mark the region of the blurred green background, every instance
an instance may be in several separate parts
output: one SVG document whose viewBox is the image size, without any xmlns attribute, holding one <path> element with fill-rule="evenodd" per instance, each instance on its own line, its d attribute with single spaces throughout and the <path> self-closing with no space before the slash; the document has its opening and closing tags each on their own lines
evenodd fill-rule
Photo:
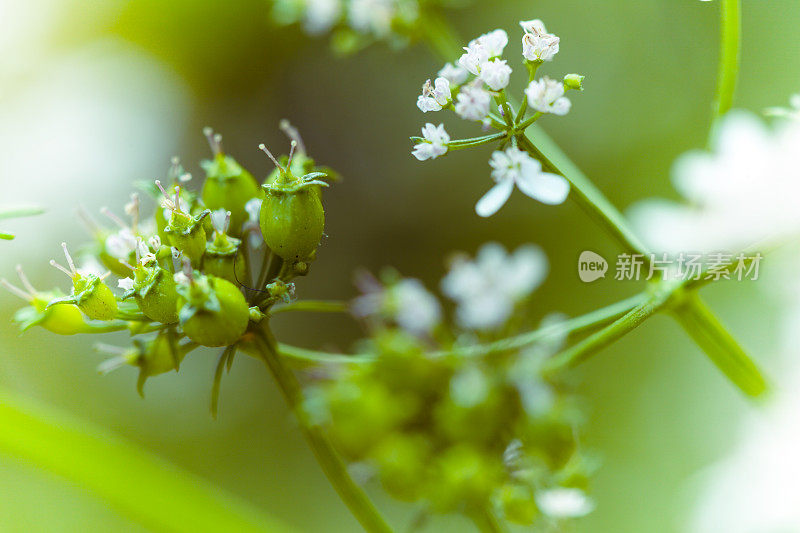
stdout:
<svg viewBox="0 0 800 533">
<path fill-rule="evenodd" d="M 533 321 L 554 310 L 576 315 L 633 293 L 639 286 L 607 279 L 588 286 L 578 280 L 574 267 L 581 250 L 592 249 L 611 259 L 619 250 L 573 203 L 547 208 L 516 194 L 499 214 L 485 221 L 474 214 L 474 202 L 489 188 L 488 148 L 465 151 L 423 165 L 411 157 L 409 139 L 427 121 L 445 118 L 420 114 L 414 104 L 421 83 L 440 68 L 439 60 L 421 45 L 396 53 L 381 44 L 347 59 L 333 58 L 326 39 L 309 39 L 296 28 L 275 28 L 265 0 L 155 1 L 0 0 L 0 206 L 39 203 L 49 210 L 43 217 L 3 223 L 18 239 L 0 246 L 0 276 L 12 278 L 14 264 L 22 263 L 37 287 L 66 286 L 63 276 L 46 265 L 63 239 L 75 245 L 88 239 L 73 214 L 80 204 L 94 213 L 105 204 L 120 214 L 133 181 L 163 176 L 174 153 L 199 177 L 198 160 L 208 154 L 200 129 L 208 124 L 224 134 L 225 149 L 260 177 L 271 167 L 256 147 L 260 141 L 280 152 L 288 145 L 276 124 L 287 117 L 301 130 L 311 156 L 341 172 L 346 179 L 326 193 L 327 235 L 311 274 L 297 288 L 301 298 L 351 298 L 353 270 L 391 265 L 435 288 L 451 251 L 473 252 L 483 241 L 496 240 L 510 248 L 532 241 L 546 248 L 552 272 L 530 308 Z M 478 1 L 447 16 L 465 41 L 492 28 L 505 28 L 512 37 L 507 54 L 520 69 L 517 20 L 540 18 L 562 39 L 560 55 L 542 71 L 555 77 L 574 71 L 587 75 L 585 93 L 573 95 L 573 111 L 564 118 L 547 117 L 540 122 L 619 208 L 651 195 L 673 197 L 668 171 L 677 154 L 705 144 L 716 72 L 718 5 L 694 0 L 520 1 Z M 133 368 L 100 377 L 94 369 L 103 357 L 92 350 L 92 338 L 59 338 L 38 329 L 19 337 L 9 320 L 21 302 L 5 292 L 0 295 L 0 385 L 102 425 L 306 531 L 358 531 L 358 527 L 321 474 L 264 367 L 242 356 L 223 381 L 219 421 L 211 420 L 208 405 L 216 353 L 208 350 L 189 357 L 179 372 L 149 381 L 144 401 L 136 395 Z M 626 533 L 682 531 L 693 507 L 696 475 L 731 447 L 739 418 L 752 409 L 667 317 L 657 317 L 576 372 L 589 415 L 584 444 L 603 461 L 593 486 L 598 510 L 580 523 L 579 531 Z M 78 486 L 0 454 L 0 531 L 143 530 Z M 794 46 L 800 10 L 797 0 L 744 1 L 744 48 L 738 106 L 756 111 L 783 103 L 800 88 L 800 59 Z M 745 345 L 775 374 L 781 367 L 777 337 L 785 303 L 768 288 L 781 282 L 766 264 L 763 278 L 754 284 L 728 283 L 705 290 L 708 299 Z M 333 316 L 286 316 L 275 320 L 279 339 L 311 347 L 347 349 L 360 330 L 345 318 Z M 395 525 L 409 523 L 413 508 L 391 502 L 372 485 L 370 491 Z M 462 530 L 466 522 L 448 517 L 437 519 L 429 530 Z M 454 136 L 475 132 L 448 115 L 446 125 Z"/>
</svg>

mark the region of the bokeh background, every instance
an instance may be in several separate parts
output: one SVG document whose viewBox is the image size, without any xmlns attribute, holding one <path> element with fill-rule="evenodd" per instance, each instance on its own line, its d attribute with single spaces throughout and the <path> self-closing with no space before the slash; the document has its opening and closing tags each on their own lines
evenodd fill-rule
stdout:
<svg viewBox="0 0 800 533">
<path fill-rule="evenodd" d="M 312 157 L 340 171 L 345 180 L 326 192 L 327 234 L 312 272 L 299 286 L 300 297 L 349 299 L 354 269 L 391 265 L 435 288 L 444 272 L 446 256 L 455 251 L 473 252 L 483 241 L 496 240 L 511 248 L 530 241 L 545 247 L 551 262 L 550 278 L 531 303 L 532 322 L 554 310 L 576 315 L 633 293 L 639 286 L 607 279 L 586 286 L 578 280 L 574 266 L 581 251 L 591 248 L 612 260 L 619 250 L 573 203 L 547 208 L 516 194 L 499 214 L 485 221 L 474 214 L 474 203 L 490 185 L 487 149 L 468 150 L 423 165 L 410 156 L 410 140 L 427 118 L 414 107 L 419 85 L 442 66 L 422 45 L 397 53 L 380 44 L 349 58 L 333 58 L 326 39 L 309 39 L 296 28 L 272 25 L 266 0 L 103 0 L 0 0 L 0 207 L 35 203 L 47 208 L 46 215 L 2 224 L 19 238 L 0 245 L 0 276 L 12 278 L 14 265 L 21 262 L 38 287 L 68 282 L 47 264 L 63 239 L 74 246 L 89 239 L 74 214 L 79 205 L 94 213 L 104 205 L 120 213 L 134 181 L 163 177 L 174 153 L 198 176 L 208 149 L 200 129 L 208 124 L 223 133 L 226 150 L 259 177 L 271 168 L 256 146 L 260 142 L 284 152 L 287 142 L 276 126 L 285 117 L 300 128 Z M 573 95 L 573 111 L 564 118 L 547 117 L 541 123 L 619 208 L 650 196 L 675 197 L 669 182 L 670 164 L 680 153 L 705 144 L 716 72 L 718 5 L 695 0 L 517 1 L 477 1 L 447 16 L 464 40 L 498 27 L 509 31 L 511 66 L 521 67 L 516 46 L 519 19 L 542 18 L 562 39 L 561 53 L 542 70 L 553 76 L 575 71 L 587 75 L 585 93 Z M 10 320 L 20 301 L 0 293 L 0 386 L 94 422 L 215 483 L 303 531 L 358 531 L 357 525 L 323 477 L 263 366 L 242 356 L 223 382 L 219 420 L 211 420 L 208 405 L 216 352 L 197 352 L 175 373 L 149 381 L 144 401 L 136 395 L 134 368 L 101 377 L 94 369 L 104 357 L 92 351 L 92 338 L 59 338 L 38 329 L 19 337 Z M 602 461 L 593 488 L 598 510 L 579 524 L 578 531 L 625 533 L 685 531 L 700 502 L 697 496 L 704 470 L 736 445 L 741 418 L 755 410 L 728 384 L 668 317 L 658 316 L 575 372 L 589 413 L 584 445 Z M 143 530 L 79 486 L 0 454 L 0 531 L 12 531 Z M 800 57 L 795 53 L 800 4 L 794 0 L 744 1 L 744 50 L 737 106 L 755 111 L 785 103 L 800 87 Z M 776 376 L 787 367 L 780 325 L 788 304 L 779 289 L 786 275 L 766 262 L 759 282 L 722 284 L 703 291 L 740 340 Z M 347 349 L 360 333 L 357 325 L 337 316 L 286 316 L 275 325 L 280 339 L 313 347 Z M 409 522 L 413 508 L 391 502 L 373 485 L 370 492 L 396 525 Z M 435 520 L 429 530 L 462 530 L 466 523 L 447 517 Z M 471 134 L 467 125 L 451 120 L 450 133 Z"/>
</svg>

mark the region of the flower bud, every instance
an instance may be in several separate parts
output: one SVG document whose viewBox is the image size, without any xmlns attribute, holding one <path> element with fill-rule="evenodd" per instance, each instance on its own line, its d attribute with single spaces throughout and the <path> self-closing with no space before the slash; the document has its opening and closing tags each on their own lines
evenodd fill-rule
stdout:
<svg viewBox="0 0 800 533">
<path fill-rule="evenodd" d="M 203 260 L 203 270 L 205 274 L 223 278 L 237 285 L 246 278 L 246 265 L 241 249 L 241 241 L 226 234 L 232 218 L 231 212 L 223 213 L 219 210 L 211 214 L 211 218 L 215 229 L 214 238 L 206 246 L 206 250 Z"/>
<path fill-rule="evenodd" d="M 583 89 L 582 83 L 585 78 L 585 76 L 577 74 L 569 74 L 564 77 L 563 81 L 565 89 L 569 89 L 582 91 Z"/>
<path fill-rule="evenodd" d="M 324 211 L 321 201 L 321 193 L 319 187 L 328 185 L 316 179 L 323 174 L 313 172 L 300 178 L 291 173 L 292 161 L 291 154 L 287 166 L 281 165 L 262 144 L 260 148 L 268 154 L 280 170 L 280 176 L 271 184 L 264 185 L 266 196 L 262 203 L 260 215 L 260 226 L 265 242 L 273 252 L 283 259 L 290 262 L 307 260 L 317 248 L 323 234 L 324 226 Z M 291 144 L 294 151 L 295 142 Z"/>
<path fill-rule="evenodd" d="M 171 215 L 164 231 L 169 243 L 182 252 L 184 256 L 194 264 L 199 265 L 205 251 L 207 236 L 203 220 L 211 213 L 206 209 L 194 217 L 181 207 L 180 186 L 176 187 L 174 199 L 165 191 L 160 182 L 156 179 L 156 183 L 165 198 L 164 205 L 171 210 Z"/>
<path fill-rule="evenodd" d="M 51 260 L 50 264 L 68 275 L 74 284 L 71 296 L 54 299 L 48 303 L 47 307 L 63 304 L 76 304 L 81 311 L 90 319 L 108 321 L 116 317 L 118 309 L 116 298 L 111 290 L 100 278 L 93 274 L 83 275 L 76 268 L 73 260 L 67 249 L 66 243 L 61 243 L 69 268 L 68 269 Z"/>
<path fill-rule="evenodd" d="M 190 271 L 187 275 L 189 279 L 187 283 L 178 285 L 179 300 L 178 305 L 180 306 L 179 319 L 184 332 L 190 339 L 204 346 L 214 347 L 231 345 L 237 342 L 246 330 L 250 316 L 248 304 L 237 286 L 219 277 L 199 275 Z"/>
<path fill-rule="evenodd" d="M 142 313 L 151 320 L 165 324 L 172 324 L 178 321 L 177 305 L 178 295 L 175 283 L 171 274 L 156 264 L 148 267 L 140 267 L 135 270 L 133 279 L 127 286 L 129 290 L 125 297 L 133 295 Z"/>
<path fill-rule="evenodd" d="M 206 128 L 204 132 L 208 138 L 214 154 L 214 159 L 201 162 L 207 176 L 202 189 L 202 200 L 206 207 L 212 211 L 223 209 L 231 212 L 231 227 L 233 235 L 241 235 L 242 226 L 247 219 L 247 214 L 244 207 L 248 201 L 260 195 L 259 186 L 254 177 L 231 157 L 224 154 L 221 145 L 221 136 L 212 132 L 211 128 Z"/>
<path fill-rule="evenodd" d="M 497 498 L 499 506 L 502 510 L 504 517 L 510 522 L 521 525 L 529 526 L 533 524 L 539 513 L 539 511 L 536 505 L 533 492 L 530 487 L 520 484 L 507 484 L 500 489 Z"/>
</svg>

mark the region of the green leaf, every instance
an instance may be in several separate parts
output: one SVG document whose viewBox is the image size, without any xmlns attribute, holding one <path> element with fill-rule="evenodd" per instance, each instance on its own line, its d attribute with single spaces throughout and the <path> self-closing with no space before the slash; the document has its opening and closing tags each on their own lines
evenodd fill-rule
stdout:
<svg viewBox="0 0 800 533">
<path fill-rule="evenodd" d="M 695 294 L 688 297 L 685 303 L 675 309 L 676 318 L 693 339 L 703 350 L 711 360 L 728 378 L 735 385 L 746 395 L 754 398 L 764 395 L 768 390 L 767 381 L 755 363 L 720 322 L 711 310 Z"/>
<path fill-rule="evenodd" d="M 6 391 L 0 390 L 0 453 L 22 460 L 70 480 L 105 500 L 117 510 L 149 529 L 160 531 L 187 531 L 281 532 L 290 530 L 275 519 L 264 515 L 204 480 L 169 463 L 127 441 L 107 433 L 93 425 L 52 410 Z"/>
</svg>

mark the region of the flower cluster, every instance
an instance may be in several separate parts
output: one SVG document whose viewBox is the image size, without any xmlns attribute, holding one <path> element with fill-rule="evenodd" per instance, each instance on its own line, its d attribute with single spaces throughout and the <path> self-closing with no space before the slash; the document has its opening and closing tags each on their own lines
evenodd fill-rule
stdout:
<svg viewBox="0 0 800 533">
<path fill-rule="evenodd" d="M 520 147 L 526 129 L 544 114 L 566 115 L 571 108 L 571 102 L 566 95 L 567 90 L 582 90 L 583 76 L 571 73 L 558 82 L 546 76 L 536 79 L 536 72 L 543 63 L 553 60 L 559 50 L 560 38 L 548 32 L 541 20 L 520 21 L 523 30 L 522 43 L 522 55 L 529 73 L 528 83 L 519 109 L 514 110 L 506 93 L 513 72 L 507 60 L 502 58 L 509 41 L 507 33 L 502 28 L 482 35 L 468 43 L 462 56 L 454 63 L 448 63 L 439 71 L 436 78 L 425 82 L 417 99 L 417 106 L 424 114 L 449 109 L 464 120 L 480 122 L 486 131 L 496 129 L 499 133 L 468 139 L 452 140 L 443 125 L 427 124 L 422 128 L 422 136 L 412 138 L 416 143 L 412 153 L 420 162 L 445 155 L 448 151 L 497 142 L 501 145 L 491 158 L 492 178 L 496 184 L 476 205 L 476 212 L 485 218 L 497 212 L 508 199 L 515 185 L 526 195 L 547 204 L 558 204 L 564 201 L 569 191 L 569 184 L 562 176 L 545 171 L 540 162 Z M 530 118 L 525 117 L 529 109 L 535 112 Z"/>
<path fill-rule="evenodd" d="M 87 213 L 81 213 L 94 238 L 94 244 L 78 262 L 63 243 L 66 267 L 53 260 L 51 264 L 66 274 L 73 284 L 69 295 L 57 290 L 38 292 L 18 267 L 22 289 L 3 279 L 1 284 L 31 304 L 16 314 L 16 320 L 23 331 L 37 325 L 61 335 L 126 331 L 134 338 L 131 348 L 103 347 L 117 356 L 100 367 L 106 371 L 128 363 L 140 368 L 139 390 L 148 377 L 178 368 L 184 356 L 197 346 L 248 348 L 248 331 L 258 325 L 273 304 L 290 296 L 292 278 L 307 273 L 323 233 L 324 217 L 320 189 L 328 184 L 319 180 L 331 172 L 320 168 L 307 155 L 297 132 L 286 123 L 283 128 L 293 137 L 291 154 L 279 161 L 266 151 L 277 167 L 261 186 L 251 174 L 222 150 L 221 137 L 207 129 L 206 134 L 213 150 L 213 158 L 200 164 L 207 175 L 199 194 L 185 188 L 192 178 L 174 158 L 164 183 L 158 180 L 143 187 L 156 202 L 153 216 L 143 220 L 139 193 L 133 195 L 125 208 L 127 221 L 105 208 L 100 211 L 115 225 L 114 230 L 97 224 Z M 261 255 L 262 272 L 251 270 L 252 259 Z"/>
<path fill-rule="evenodd" d="M 425 20 L 432 13 L 437 14 L 448 2 L 441 0 L 273 0 L 271 17 L 276 23 L 286 25 L 299 23 L 308 34 L 317 36 L 333 32 L 331 43 L 335 51 L 346 54 L 354 52 L 376 41 L 384 41 L 395 47 L 403 46 L 422 37 L 425 31 Z"/>
<path fill-rule="evenodd" d="M 577 450 L 575 430 L 581 418 L 574 399 L 560 383 L 542 374 L 542 362 L 560 348 L 565 334 L 560 317 L 546 319 L 550 333 L 536 344 L 480 357 L 469 351 L 475 347 L 454 342 L 464 330 L 479 334 L 491 332 L 507 323 L 515 307 L 542 282 L 546 274 L 547 262 L 542 250 L 529 244 L 509 255 L 497 242 L 483 246 L 474 261 L 459 255 L 442 283 L 442 291 L 456 302 L 456 327 L 449 331 L 439 302 L 417 279 L 401 278 L 394 272 L 386 272 L 380 281 L 364 273 L 356 281 L 364 294 L 353 302 L 354 313 L 367 321 L 372 335 L 360 349 L 371 362 L 344 366 L 315 388 L 307 407 L 316 420 L 327 425 L 346 458 L 364 465 L 377 475 L 388 492 L 401 500 L 425 502 L 435 512 L 490 510 L 509 521 L 529 525 L 539 520 L 554 521 L 581 516 L 591 511 L 593 505 L 586 495 L 586 471 Z"/>
</svg>

